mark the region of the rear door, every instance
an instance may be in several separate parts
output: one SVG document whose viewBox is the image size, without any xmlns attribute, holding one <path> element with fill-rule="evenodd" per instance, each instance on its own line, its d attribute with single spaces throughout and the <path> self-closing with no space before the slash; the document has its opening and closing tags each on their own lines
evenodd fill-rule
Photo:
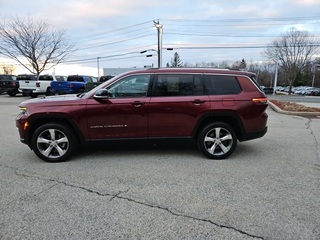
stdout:
<svg viewBox="0 0 320 240">
<path fill-rule="evenodd" d="M 193 75 L 195 74 L 160 74 L 155 76 L 155 78 L 152 90 L 152 97 L 149 106 L 149 138 L 166 137 L 186 137 L 191 136 L 193 130 L 201 114 L 210 108 L 210 103 L 207 95 L 204 94 L 203 78 L 201 74 Z"/>
</svg>

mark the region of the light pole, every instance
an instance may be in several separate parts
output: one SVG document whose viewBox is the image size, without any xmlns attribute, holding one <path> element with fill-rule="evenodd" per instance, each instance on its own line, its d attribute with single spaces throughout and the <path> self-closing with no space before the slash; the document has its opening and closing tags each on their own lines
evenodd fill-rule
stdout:
<svg viewBox="0 0 320 240">
<path fill-rule="evenodd" d="M 275 72 L 274 87 L 273 91 L 273 95 L 277 94 L 276 93 L 276 90 L 278 78 L 278 61 L 276 61 L 275 69 L 276 67 Z"/>
<path fill-rule="evenodd" d="M 99 61 L 100 57 L 97 57 L 97 61 L 98 75 L 98 80 L 100 76 L 99 65 Z"/>
<path fill-rule="evenodd" d="M 159 19 L 158 22 L 153 21 L 155 25 L 153 26 L 157 29 L 158 35 L 158 68 L 161 68 L 162 64 L 162 41 L 163 29 L 163 25 L 159 23 Z"/>
</svg>

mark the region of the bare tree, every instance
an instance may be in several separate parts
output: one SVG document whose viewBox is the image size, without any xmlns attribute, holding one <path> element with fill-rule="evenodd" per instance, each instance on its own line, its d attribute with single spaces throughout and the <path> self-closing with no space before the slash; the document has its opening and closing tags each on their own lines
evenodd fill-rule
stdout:
<svg viewBox="0 0 320 240">
<path fill-rule="evenodd" d="M 298 75 L 304 68 L 314 54 L 318 51 L 319 47 L 319 41 L 316 40 L 314 36 L 310 35 L 308 31 L 300 31 L 294 28 L 293 28 L 288 31 L 276 39 L 272 41 L 269 47 L 264 52 L 267 58 L 268 58 L 279 64 L 286 76 L 290 88 L 289 92 L 291 93 L 292 84 Z"/>
<path fill-rule="evenodd" d="M 43 20 L 34 21 L 30 16 L 23 19 L 16 17 L 7 21 L 3 19 L 3 23 L 0 23 L 0 54 L 15 60 L 32 73 L 39 75 L 42 71 L 47 70 L 58 64 L 66 58 L 70 53 L 74 51 L 74 45 L 68 42 L 67 40 L 65 31 L 58 30 L 53 30 L 47 21 Z"/>
<path fill-rule="evenodd" d="M 2 63 L 1 69 L 2 67 L 2 72 L 5 74 L 13 74 L 14 70 L 14 66 L 13 65 L 3 64 Z M 0 72 L 1 74 L 1 70 Z"/>
<path fill-rule="evenodd" d="M 247 64 L 245 60 L 243 58 L 241 61 L 237 61 L 232 64 L 232 68 L 245 70 L 247 66 Z"/>
</svg>

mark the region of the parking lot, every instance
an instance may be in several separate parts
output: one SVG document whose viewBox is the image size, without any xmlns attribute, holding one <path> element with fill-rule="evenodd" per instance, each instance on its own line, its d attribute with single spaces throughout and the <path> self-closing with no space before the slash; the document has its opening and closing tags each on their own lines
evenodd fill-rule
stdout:
<svg viewBox="0 0 320 240">
<path fill-rule="evenodd" d="M 0 239 L 242 239 L 320 239 L 320 118 L 305 118 L 292 115 L 282 115 L 268 108 L 269 122 L 269 131 L 263 138 L 240 143 L 232 156 L 225 160 L 216 161 L 206 159 L 194 146 L 168 146 L 148 147 L 142 146 L 132 147 L 125 145 L 114 148 L 109 147 L 93 148 L 79 148 L 78 153 L 68 162 L 50 164 L 42 161 L 25 145 L 20 143 L 14 120 L 19 110 L 17 105 L 30 97 L 0 95 L 1 152 L 0 157 Z"/>
</svg>

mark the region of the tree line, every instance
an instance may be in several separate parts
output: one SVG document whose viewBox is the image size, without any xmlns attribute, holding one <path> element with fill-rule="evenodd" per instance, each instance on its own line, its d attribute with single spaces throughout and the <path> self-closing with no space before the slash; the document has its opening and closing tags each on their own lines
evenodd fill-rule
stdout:
<svg viewBox="0 0 320 240">
<path fill-rule="evenodd" d="M 179 56 L 178 52 L 176 52 L 170 62 L 166 63 L 166 67 L 180 67 L 185 68 L 190 67 L 201 68 L 213 68 L 230 69 L 234 69 L 246 71 L 253 72 L 257 75 L 257 80 L 259 84 L 265 86 L 270 87 L 274 87 L 274 82 L 276 71 L 276 63 L 273 61 L 266 61 L 256 62 L 252 60 L 248 62 L 244 59 L 235 62 L 228 60 L 224 60 L 217 62 L 198 62 L 193 64 L 188 62 L 184 63 Z M 311 61 L 307 61 L 291 82 L 292 86 L 311 86 L 313 78 L 315 78 L 315 87 L 320 87 L 320 58 L 316 58 L 315 60 Z M 282 86 L 290 86 L 290 82 L 288 80 L 288 76 L 285 68 L 278 64 L 278 78 L 277 85 Z"/>
</svg>

